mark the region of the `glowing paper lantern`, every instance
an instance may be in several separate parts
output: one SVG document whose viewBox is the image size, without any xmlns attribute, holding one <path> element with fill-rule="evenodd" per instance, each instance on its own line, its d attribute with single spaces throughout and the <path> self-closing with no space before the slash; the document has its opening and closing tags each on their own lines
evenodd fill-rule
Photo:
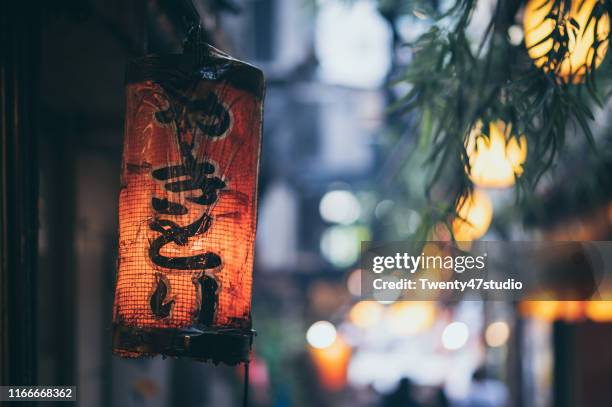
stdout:
<svg viewBox="0 0 612 407">
<path fill-rule="evenodd" d="M 499 188 L 512 186 L 515 182 L 515 178 L 521 175 L 523 171 L 522 165 L 526 159 L 527 151 L 527 143 L 524 136 L 517 138 L 511 135 L 511 125 L 507 125 L 502 120 L 489 123 L 488 137 L 483 135 L 482 122 L 477 123 L 469 136 L 466 148 L 469 159 L 469 174 L 472 181 L 477 185 L 483 187 L 495 187 Z"/>
<path fill-rule="evenodd" d="M 457 241 L 470 241 L 478 239 L 486 233 L 492 220 L 493 214 L 493 208 L 492 203 L 487 194 L 482 191 L 476 189 L 468 196 L 459 202 L 457 208 L 457 215 L 452 224 L 453 232 Z"/>
<path fill-rule="evenodd" d="M 262 72 L 209 47 L 203 55 L 148 56 L 132 62 L 127 71 L 127 108 L 119 209 L 119 260 L 115 295 L 113 349 L 116 354 L 130 357 L 159 354 L 177 356 L 187 356 L 232 364 L 247 360 L 251 341 L 251 298 L 253 255 L 256 220 L 256 200 L 264 85 Z"/>
<path fill-rule="evenodd" d="M 603 2 L 599 0 L 572 0 L 568 2 L 556 2 L 552 0 L 532 0 L 527 3 L 524 14 L 524 22 L 525 42 L 529 55 L 534 61 L 536 66 L 552 72 L 565 83 L 579 83 L 584 79 L 584 75 L 600 65 L 607 51 L 610 26 L 609 16 L 605 10 Z M 565 54 L 561 53 L 561 48 L 568 49 Z M 571 3 L 570 9 L 566 6 Z M 563 42 L 567 44 L 562 48 Z"/>
</svg>

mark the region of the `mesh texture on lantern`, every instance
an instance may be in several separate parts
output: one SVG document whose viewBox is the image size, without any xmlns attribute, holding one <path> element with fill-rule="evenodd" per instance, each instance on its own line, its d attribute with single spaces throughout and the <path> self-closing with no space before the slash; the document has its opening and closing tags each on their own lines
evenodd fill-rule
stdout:
<svg viewBox="0 0 612 407">
<path fill-rule="evenodd" d="M 256 213 L 257 172 L 261 133 L 263 81 L 259 74 L 244 78 L 244 68 L 238 81 L 228 81 L 222 76 L 232 70 L 220 71 L 216 66 L 207 76 L 205 70 L 195 71 L 195 75 L 170 75 L 168 80 L 145 80 L 129 83 L 127 87 L 127 111 L 119 209 L 119 266 L 116 287 L 114 321 L 125 326 L 141 328 L 184 328 L 196 326 L 250 329 L 250 310 Z"/>
</svg>

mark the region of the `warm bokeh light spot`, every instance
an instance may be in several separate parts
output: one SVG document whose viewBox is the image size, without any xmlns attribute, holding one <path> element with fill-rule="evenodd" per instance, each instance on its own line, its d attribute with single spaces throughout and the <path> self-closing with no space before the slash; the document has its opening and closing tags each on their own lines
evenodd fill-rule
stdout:
<svg viewBox="0 0 612 407">
<path fill-rule="evenodd" d="M 355 325 L 361 328 L 367 328 L 379 322 L 384 312 L 384 306 L 376 301 L 360 301 L 352 307 L 349 313 L 349 320 Z"/>
<path fill-rule="evenodd" d="M 612 301 L 588 301 L 585 308 L 586 316 L 591 320 L 597 322 L 612 322 Z"/>
<path fill-rule="evenodd" d="M 491 201 L 487 194 L 481 190 L 475 189 L 466 197 L 459 202 L 457 208 L 457 216 L 453 221 L 452 225 L 454 236 L 457 241 L 470 241 L 478 239 L 485 235 L 490 225 L 493 215 L 493 206 Z"/>
<path fill-rule="evenodd" d="M 493 347 L 499 347 L 504 345 L 508 341 L 510 334 L 510 330 L 509 326 L 506 322 L 502 321 L 496 321 L 488 325 L 485 331 L 485 340 L 488 346 Z"/>
<path fill-rule="evenodd" d="M 320 383 L 325 389 L 332 391 L 337 391 L 342 389 L 346 386 L 348 365 L 352 352 L 351 348 L 339 335 L 332 344 L 324 348 L 310 347 L 309 351 L 318 375 Z"/>
<path fill-rule="evenodd" d="M 436 313 L 435 303 L 431 301 L 401 301 L 390 306 L 387 317 L 390 331 L 401 336 L 415 335 L 426 331 L 432 326 L 435 321 Z"/>
<path fill-rule="evenodd" d="M 466 147 L 469 160 L 469 174 L 472 181 L 478 186 L 500 188 L 512 186 L 515 182 L 515 178 L 523 174 L 523 167 L 527 154 L 527 142 L 524 136 L 517 137 L 511 134 L 512 126 L 500 120 L 490 122 L 487 134 L 483 134 L 483 122 L 478 122 L 470 133 Z"/>
<path fill-rule="evenodd" d="M 589 301 L 579 301 L 573 300 L 569 301 L 555 300 L 530 300 L 521 302 L 519 309 L 522 315 L 530 317 L 539 320 L 550 322 L 557 320 L 564 320 L 570 322 L 578 321 L 584 319 L 586 315 Z"/>
</svg>

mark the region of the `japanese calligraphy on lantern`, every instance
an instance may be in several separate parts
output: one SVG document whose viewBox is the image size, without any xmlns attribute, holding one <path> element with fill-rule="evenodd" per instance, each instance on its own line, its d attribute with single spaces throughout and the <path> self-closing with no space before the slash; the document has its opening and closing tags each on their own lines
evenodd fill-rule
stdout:
<svg viewBox="0 0 612 407">
<path fill-rule="evenodd" d="M 127 69 L 127 111 L 119 209 L 120 224 L 119 259 L 113 322 L 124 327 L 160 329 L 181 328 L 251 330 L 250 309 L 254 242 L 256 221 L 256 198 L 262 118 L 263 78 L 259 70 L 212 50 L 202 66 L 195 64 L 189 55 L 176 55 L 164 57 L 149 56 L 135 62 Z M 125 354 L 115 346 L 116 352 Z"/>
</svg>

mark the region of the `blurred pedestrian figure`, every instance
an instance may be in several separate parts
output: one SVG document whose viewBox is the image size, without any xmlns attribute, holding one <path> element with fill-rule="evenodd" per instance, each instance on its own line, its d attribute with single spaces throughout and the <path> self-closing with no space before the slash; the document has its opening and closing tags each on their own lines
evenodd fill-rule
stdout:
<svg viewBox="0 0 612 407">
<path fill-rule="evenodd" d="M 443 387 L 438 387 L 435 391 L 431 405 L 434 407 L 449 407 L 450 403 L 445 391 Z"/>
<path fill-rule="evenodd" d="M 409 378 L 405 377 L 400 380 L 397 388 L 391 393 L 385 396 L 382 401 L 382 407 L 418 407 L 419 405 L 414 397 L 414 386 L 412 382 Z"/>
<path fill-rule="evenodd" d="M 480 366 L 473 374 L 469 390 L 466 398 L 455 404 L 458 407 L 506 407 L 508 396 L 506 386 L 499 380 L 488 377 L 487 373 L 484 367 Z"/>
</svg>

